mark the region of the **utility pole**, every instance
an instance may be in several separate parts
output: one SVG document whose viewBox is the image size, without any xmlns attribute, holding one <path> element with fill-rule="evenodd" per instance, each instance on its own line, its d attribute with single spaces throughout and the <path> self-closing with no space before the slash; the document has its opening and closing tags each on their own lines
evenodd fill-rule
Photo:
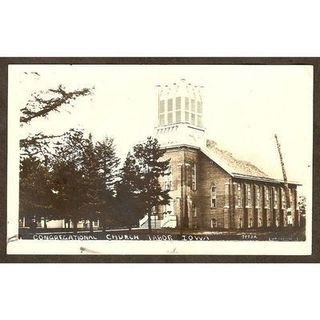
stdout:
<svg viewBox="0 0 320 320">
<path fill-rule="evenodd" d="M 284 182 L 284 186 L 286 201 L 286 206 L 287 216 L 291 216 L 291 205 L 290 196 L 290 192 L 288 184 L 287 177 L 284 164 L 281 148 L 277 135 L 275 133 L 275 138 L 279 155 L 280 161 L 283 177 Z"/>
</svg>

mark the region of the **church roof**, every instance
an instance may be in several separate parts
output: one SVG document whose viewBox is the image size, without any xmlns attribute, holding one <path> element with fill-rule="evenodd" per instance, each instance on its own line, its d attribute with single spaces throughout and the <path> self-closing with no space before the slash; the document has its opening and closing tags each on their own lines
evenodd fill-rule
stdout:
<svg viewBox="0 0 320 320">
<path fill-rule="evenodd" d="M 195 148 L 201 150 L 207 157 L 213 161 L 234 178 L 265 182 L 274 183 L 284 183 L 283 180 L 270 177 L 255 165 L 250 162 L 237 159 L 233 154 L 228 151 L 219 148 L 216 142 L 212 140 L 206 140 L 206 146 L 202 147 L 196 147 L 192 145 L 179 145 L 180 146 Z M 289 184 L 300 185 L 298 182 L 288 181 Z M 174 148 L 178 146 L 178 145 L 172 145 L 165 148 Z"/>
<path fill-rule="evenodd" d="M 211 140 L 207 140 L 205 148 L 201 148 L 201 151 L 220 166 L 231 175 L 236 178 L 266 182 L 275 183 L 283 183 L 283 180 L 275 179 L 270 177 L 255 165 L 248 161 L 239 160 L 233 156 L 233 154 L 228 151 L 220 149 L 215 141 Z M 295 182 L 287 182 L 290 184 L 294 184 L 299 185 Z"/>
<path fill-rule="evenodd" d="M 250 162 L 246 161 L 240 160 L 234 157 L 233 154 L 225 150 L 220 149 L 215 141 L 211 140 L 207 140 L 206 146 L 206 150 L 209 155 L 213 156 L 215 160 L 219 163 L 223 163 L 223 166 L 227 166 L 227 171 L 233 174 L 238 174 L 243 175 L 254 176 L 264 178 L 269 178 L 267 174 L 266 174 L 256 166 Z"/>
</svg>

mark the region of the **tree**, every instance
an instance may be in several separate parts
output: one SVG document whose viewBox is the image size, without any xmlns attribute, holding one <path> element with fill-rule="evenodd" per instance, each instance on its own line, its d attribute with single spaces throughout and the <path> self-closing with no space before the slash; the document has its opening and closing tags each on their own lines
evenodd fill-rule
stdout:
<svg viewBox="0 0 320 320">
<path fill-rule="evenodd" d="M 167 190 L 162 190 L 159 181 L 160 176 L 166 175 L 168 171 L 170 160 L 160 160 L 163 156 L 165 152 L 160 146 L 157 140 L 151 137 L 148 137 L 146 142 L 135 145 L 133 149 L 133 155 L 129 154 L 122 170 L 121 185 L 118 187 L 120 191 L 120 196 L 127 193 L 127 199 L 129 200 L 129 204 L 133 203 L 133 208 L 132 212 L 137 218 L 148 214 L 148 227 L 151 231 L 151 222 L 152 208 L 161 205 L 169 204 L 170 197 Z"/>
<path fill-rule="evenodd" d="M 20 164 L 20 196 L 19 207 L 20 217 L 25 217 L 29 223 L 33 219 L 37 221 L 41 220 L 42 216 L 44 219 L 44 226 L 46 229 L 46 221 L 54 217 L 55 213 L 52 203 L 53 197 L 50 181 L 50 174 L 47 167 L 43 165 L 43 163 L 37 159 L 32 157 L 30 158 L 24 158 Z"/>
<path fill-rule="evenodd" d="M 112 218 L 114 203 L 114 184 L 117 173 L 117 167 L 119 163 L 119 159 L 116 157 L 115 148 L 113 143 L 113 139 L 106 138 L 101 142 L 93 143 L 91 134 L 90 134 L 84 145 L 83 162 L 83 175 L 86 191 L 84 210 L 90 222 L 90 230 L 93 231 L 93 220 L 99 219 L 104 230 L 106 226 L 106 218 Z"/>
<path fill-rule="evenodd" d="M 145 208 L 142 207 L 143 203 L 142 204 L 139 198 L 140 190 L 139 183 L 140 179 L 139 172 L 140 172 L 139 168 L 136 164 L 136 160 L 132 154 L 128 153 L 120 173 L 120 180 L 116 183 L 117 200 L 118 218 L 120 222 L 130 228 L 132 226 L 140 219 L 145 215 Z"/>
<path fill-rule="evenodd" d="M 46 118 L 53 112 L 60 112 L 61 109 L 66 106 L 70 107 L 74 106 L 71 103 L 75 101 L 77 98 L 90 95 L 93 93 L 94 88 L 83 88 L 72 91 L 67 91 L 65 87 L 60 85 L 55 89 L 51 89 L 44 91 L 34 92 L 31 99 L 27 103 L 25 106 L 20 109 L 20 125 L 24 126 L 31 123 L 35 118 Z M 34 152 L 39 150 L 39 146 L 45 146 L 51 139 L 60 137 L 60 135 L 46 135 L 41 132 L 27 137 L 20 140 L 20 144 L 21 148 L 33 148 Z"/>
<path fill-rule="evenodd" d="M 115 184 L 118 177 L 118 168 L 120 160 L 116 155 L 114 140 L 111 138 L 106 137 L 103 141 L 100 142 L 98 141 L 95 146 L 95 152 L 98 162 L 98 167 L 97 167 L 100 178 L 102 182 L 101 188 L 99 188 L 99 196 L 102 200 L 98 208 L 98 217 L 102 225 L 103 232 L 105 229 L 106 225 L 109 219 L 109 224 L 115 217 Z"/>
<path fill-rule="evenodd" d="M 56 148 L 52 165 L 52 181 L 53 191 L 55 195 L 54 200 L 54 206 L 59 212 L 61 218 L 71 219 L 73 224 L 74 232 L 77 232 L 77 225 L 79 221 L 83 219 L 85 215 L 84 208 L 86 204 L 87 196 L 87 186 L 84 178 L 85 174 L 83 167 L 84 152 L 85 144 L 86 142 L 82 131 L 71 129 L 63 138 L 63 142 L 59 145 Z"/>
<path fill-rule="evenodd" d="M 52 154 L 52 144 L 58 144 L 60 138 L 64 135 L 46 135 L 41 132 L 36 134 L 28 136 L 20 140 L 20 216 L 33 215 L 45 215 L 52 217 L 57 214 L 53 211 L 52 201 L 52 193 L 49 175 L 51 169 L 49 161 Z M 63 106 L 70 106 L 72 101 L 75 101 L 78 97 L 91 95 L 94 88 L 84 88 L 72 91 L 68 91 L 60 84 L 57 89 L 50 89 L 45 92 L 42 91 L 33 93 L 31 98 L 23 108 L 20 109 L 20 124 L 23 126 L 32 123 L 32 120 L 42 117 L 46 118 L 52 111 L 59 112 Z"/>
<path fill-rule="evenodd" d="M 90 134 L 88 138 L 85 137 L 83 132 L 79 130 L 70 130 L 68 134 L 63 138 L 63 143 L 56 147 L 55 159 L 53 162 L 53 170 L 52 175 L 56 201 L 56 206 L 64 217 L 72 220 L 75 233 L 77 230 L 77 223 L 81 220 L 90 220 L 90 230 L 93 231 L 93 221 L 99 219 L 105 228 L 106 217 L 112 215 L 113 202 L 113 193 L 114 181 L 119 160 L 116 156 L 114 144 L 112 139 L 107 138 L 100 142 L 94 143 Z"/>
<path fill-rule="evenodd" d="M 32 95 L 32 99 L 27 102 L 26 106 L 20 109 L 21 114 L 20 119 L 21 125 L 30 123 L 33 119 L 41 117 L 47 117 L 49 113 L 54 111 L 59 112 L 61 107 L 65 105 L 70 105 L 72 101 L 81 96 L 86 96 L 92 94 L 92 88 L 84 88 L 77 90 L 71 91 L 67 91 L 65 87 L 60 84 L 57 89 L 50 89 L 45 92 L 42 91 L 33 93 Z"/>
</svg>

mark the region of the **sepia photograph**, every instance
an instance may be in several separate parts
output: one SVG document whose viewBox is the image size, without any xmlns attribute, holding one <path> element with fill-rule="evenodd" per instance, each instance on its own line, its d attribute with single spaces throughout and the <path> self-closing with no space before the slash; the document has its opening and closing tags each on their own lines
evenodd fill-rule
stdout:
<svg viewBox="0 0 320 320">
<path fill-rule="evenodd" d="M 231 255 L 310 255 L 312 240 L 312 203 L 313 71 L 313 65 L 218 65 L 94 64 L 16 64 L 8 66 L 8 167 L 7 254 L 60 254 Z"/>
</svg>

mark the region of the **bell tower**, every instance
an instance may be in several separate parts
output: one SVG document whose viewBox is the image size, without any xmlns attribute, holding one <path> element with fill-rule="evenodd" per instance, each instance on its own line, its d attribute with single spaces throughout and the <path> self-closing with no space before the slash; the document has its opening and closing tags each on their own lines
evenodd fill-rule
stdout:
<svg viewBox="0 0 320 320">
<path fill-rule="evenodd" d="M 196 146 L 201 147 L 205 142 L 205 130 L 203 126 L 203 103 L 201 93 L 201 87 L 187 83 L 185 79 L 181 79 L 178 83 L 174 83 L 170 85 L 158 86 L 158 121 L 157 126 L 155 129 L 155 134 L 161 145 L 166 146 L 181 144 Z"/>
</svg>

